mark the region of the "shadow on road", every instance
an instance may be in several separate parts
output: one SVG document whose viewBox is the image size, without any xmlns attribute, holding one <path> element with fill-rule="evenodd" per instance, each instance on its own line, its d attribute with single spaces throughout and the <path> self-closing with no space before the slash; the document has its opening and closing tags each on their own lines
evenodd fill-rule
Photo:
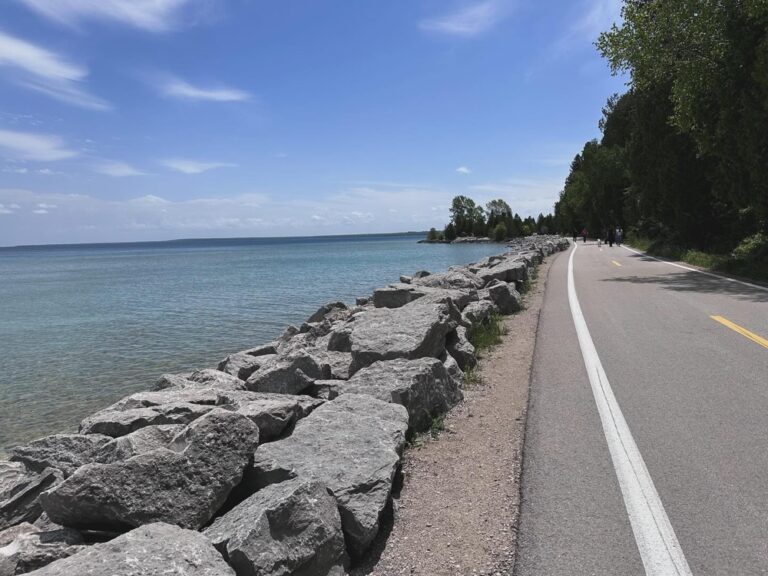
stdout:
<svg viewBox="0 0 768 576">
<path fill-rule="evenodd" d="M 728 279 L 709 276 L 697 272 L 687 271 L 682 271 L 674 273 L 650 276 L 628 276 L 604 279 L 605 282 L 657 285 L 669 290 L 681 292 L 688 292 L 718 294 L 733 296 L 739 299 L 755 302 L 768 302 L 768 291 L 750 287 Z M 638 255 L 639 259 L 655 262 L 655 260 Z"/>
</svg>

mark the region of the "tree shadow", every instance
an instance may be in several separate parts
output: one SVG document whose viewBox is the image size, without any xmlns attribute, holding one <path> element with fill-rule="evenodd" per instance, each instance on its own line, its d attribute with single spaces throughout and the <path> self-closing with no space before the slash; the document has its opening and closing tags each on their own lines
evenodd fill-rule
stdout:
<svg viewBox="0 0 768 576">
<path fill-rule="evenodd" d="M 726 277 L 716 277 L 693 271 L 686 271 L 682 269 L 675 273 L 650 276 L 627 276 L 603 279 L 604 282 L 656 285 L 672 291 L 708 294 L 718 294 L 731 296 L 741 300 L 756 302 L 768 302 L 768 291 L 748 286 Z M 651 262 L 658 262 L 657 260 L 644 256 L 635 256 L 641 260 Z"/>
</svg>

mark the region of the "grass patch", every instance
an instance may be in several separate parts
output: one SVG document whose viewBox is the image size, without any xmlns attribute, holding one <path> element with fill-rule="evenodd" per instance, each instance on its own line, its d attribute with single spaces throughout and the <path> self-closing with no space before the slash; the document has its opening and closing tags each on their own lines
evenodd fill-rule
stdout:
<svg viewBox="0 0 768 576">
<path fill-rule="evenodd" d="M 489 317 L 487 322 L 475 325 L 467 331 L 467 337 L 478 353 L 488 349 L 502 341 L 502 336 L 507 333 L 504 325 L 503 318 L 500 314 L 494 314 Z"/>
<path fill-rule="evenodd" d="M 429 432 L 432 438 L 437 438 L 441 432 L 445 430 L 445 415 L 438 415 L 440 416 L 433 417 L 432 420 Z"/>
<path fill-rule="evenodd" d="M 476 367 L 467 368 L 464 372 L 464 386 L 466 389 L 470 389 L 478 385 L 482 384 L 482 379 Z"/>
<path fill-rule="evenodd" d="M 679 261 L 717 272 L 722 272 L 757 280 L 768 281 L 768 239 L 759 234 L 747 239 L 730 254 L 716 254 L 685 248 L 671 244 L 640 237 L 634 237 L 630 239 L 632 247 L 652 255 L 671 260 Z"/>
</svg>

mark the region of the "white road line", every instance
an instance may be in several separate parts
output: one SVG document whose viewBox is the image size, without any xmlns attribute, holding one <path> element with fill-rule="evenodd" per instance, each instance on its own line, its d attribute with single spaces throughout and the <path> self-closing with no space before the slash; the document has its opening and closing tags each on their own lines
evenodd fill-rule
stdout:
<svg viewBox="0 0 768 576">
<path fill-rule="evenodd" d="M 690 271 L 696 272 L 725 281 L 736 283 L 756 289 L 764 291 L 768 291 L 768 287 L 766 287 L 732 278 L 709 272 L 695 268 L 686 266 L 657 258 L 640 251 L 630 248 L 625 245 L 621 246 L 629 251 L 675 267 Z"/>
<path fill-rule="evenodd" d="M 643 459 L 615 398 L 585 321 L 578 299 L 574 281 L 573 265 L 576 245 L 570 254 L 567 284 L 569 302 L 583 357 L 609 449 L 639 551 L 647 576 L 692 576 L 691 571 Z"/>
</svg>

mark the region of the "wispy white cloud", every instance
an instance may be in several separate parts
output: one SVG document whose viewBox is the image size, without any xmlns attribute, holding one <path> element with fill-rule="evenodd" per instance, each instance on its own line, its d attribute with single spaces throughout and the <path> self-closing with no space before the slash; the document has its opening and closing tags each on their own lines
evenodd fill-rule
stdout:
<svg viewBox="0 0 768 576">
<path fill-rule="evenodd" d="M 234 102 L 247 100 L 251 98 L 251 94 L 242 90 L 223 86 L 215 87 L 199 87 L 177 78 L 172 78 L 163 82 L 161 89 L 162 94 L 167 96 L 186 100 L 220 102 Z"/>
<path fill-rule="evenodd" d="M 184 8 L 192 4 L 192 0 L 20 0 L 28 7 L 45 17 L 63 24 L 72 25 L 84 20 L 111 21 L 120 23 L 153 32 L 162 32 L 172 29 L 176 26 Z"/>
<path fill-rule="evenodd" d="M 87 92 L 81 85 L 88 76 L 88 69 L 84 66 L 72 63 L 62 56 L 39 46 L 0 31 L 0 66 L 9 69 L 13 72 L 11 79 L 18 84 L 63 102 L 88 109 L 105 110 L 111 108 L 107 102 Z"/>
<path fill-rule="evenodd" d="M 223 162 L 208 162 L 186 159 L 175 158 L 177 159 L 170 159 L 162 160 L 161 164 L 173 170 L 186 174 L 197 174 L 219 168 L 236 167 L 236 164 Z"/>
<path fill-rule="evenodd" d="M 485 0 L 467 5 L 455 12 L 435 18 L 421 21 L 419 25 L 422 30 L 455 36 L 466 37 L 473 37 L 481 34 L 489 30 L 506 17 L 510 15 L 512 8 L 511 0 Z"/>
<path fill-rule="evenodd" d="M 57 161 L 78 156 L 77 152 L 67 147 L 62 138 L 56 135 L 31 133 L 6 130 L 0 130 L 0 150 L 5 151 L 6 156 L 12 159 L 18 160 L 41 161 Z"/>
<path fill-rule="evenodd" d="M 600 33 L 609 29 L 615 23 L 621 22 L 621 9 L 623 4 L 623 0 L 585 0 L 581 12 L 583 15 L 574 24 L 572 30 L 572 34 L 580 36 L 589 41 L 594 43 Z"/>
<path fill-rule="evenodd" d="M 472 172 L 470 168 L 462 165 L 462 166 L 457 167 L 455 171 L 460 174 L 468 175 Z"/>
<path fill-rule="evenodd" d="M 118 161 L 108 161 L 106 162 L 102 162 L 94 166 L 93 170 L 98 173 L 109 176 L 116 177 L 122 177 L 143 176 L 148 174 L 136 168 L 127 163 Z"/>
</svg>

